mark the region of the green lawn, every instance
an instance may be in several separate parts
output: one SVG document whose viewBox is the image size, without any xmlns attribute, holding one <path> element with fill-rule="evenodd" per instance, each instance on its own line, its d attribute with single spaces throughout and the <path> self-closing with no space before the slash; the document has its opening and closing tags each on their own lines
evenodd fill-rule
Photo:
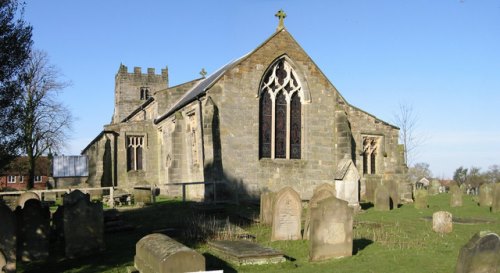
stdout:
<svg viewBox="0 0 500 273">
<path fill-rule="evenodd" d="M 224 272 L 350 272 L 403 272 L 407 273 L 436 272 L 453 273 L 460 248 L 476 233 L 482 230 L 489 230 L 500 234 L 499 215 L 490 213 L 489 208 L 479 207 L 470 196 L 464 196 L 464 206 L 459 208 L 449 208 L 449 194 L 442 194 L 429 198 L 429 208 L 418 210 L 410 204 L 388 212 L 379 212 L 369 208 L 355 216 L 354 241 L 354 256 L 322 262 L 308 262 L 308 241 L 286 241 L 270 242 L 270 228 L 257 224 L 249 225 L 240 218 L 232 216 L 234 211 L 257 212 L 259 207 L 245 206 L 239 207 L 227 206 L 225 211 L 229 212 L 231 221 L 244 225 L 245 229 L 256 236 L 257 243 L 284 251 L 288 258 L 287 262 L 275 265 L 239 266 L 229 264 L 221 260 L 207 248 L 203 241 L 211 235 L 196 228 L 194 222 L 201 218 L 197 217 L 190 203 L 184 203 L 174 200 L 164 200 L 157 204 L 146 208 L 122 211 L 123 219 L 130 223 L 135 223 L 137 228 L 133 231 L 110 234 L 106 234 L 106 251 L 90 257 L 68 260 L 64 259 L 60 248 L 54 247 L 49 261 L 42 263 L 19 265 L 20 272 L 126 272 L 126 266 L 132 265 L 135 252 L 135 244 L 139 239 L 155 230 L 170 227 L 186 228 L 190 231 L 178 240 L 206 255 L 207 270 L 224 269 Z M 454 224 L 452 233 L 444 235 L 437 234 L 432 231 L 432 222 L 423 218 L 432 217 L 432 212 L 445 210 L 464 220 L 475 219 L 486 220 L 490 223 L 470 224 Z"/>
</svg>

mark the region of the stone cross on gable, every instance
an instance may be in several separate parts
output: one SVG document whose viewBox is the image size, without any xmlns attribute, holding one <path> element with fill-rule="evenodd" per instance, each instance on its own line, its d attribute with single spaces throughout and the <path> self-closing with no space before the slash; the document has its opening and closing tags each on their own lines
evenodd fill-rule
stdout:
<svg viewBox="0 0 500 273">
<path fill-rule="evenodd" d="M 281 8 L 274 16 L 279 18 L 279 24 L 277 28 L 277 32 L 278 31 L 284 28 L 284 17 L 285 19 L 287 15 L 286 14 Z"/>
<path fill-rule="evenodd" d="M 201 71 L 200 70 L 200 74 L 204 79 L 205 77 L 207 74 L 207 73 L 203 67 Z"/>
</svg>

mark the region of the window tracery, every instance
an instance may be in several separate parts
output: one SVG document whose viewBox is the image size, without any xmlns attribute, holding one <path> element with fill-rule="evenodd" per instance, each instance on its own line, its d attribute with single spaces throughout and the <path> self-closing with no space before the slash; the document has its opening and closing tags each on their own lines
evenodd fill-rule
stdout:
<svg viewBox="0 0 500 273">
<path fill-rule="evenodd" d="M 133 170 L 142 170 L 143 168 L 143 153 L 144 137 L 142 136 L 129 136 L 127 139 L 127 169 L 128 171 Z"/>
</svg>

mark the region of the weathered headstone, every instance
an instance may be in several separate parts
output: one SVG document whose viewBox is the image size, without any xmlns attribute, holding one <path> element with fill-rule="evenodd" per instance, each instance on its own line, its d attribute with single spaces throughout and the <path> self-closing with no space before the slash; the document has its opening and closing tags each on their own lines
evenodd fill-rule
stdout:
<svg viewBox="0 0 500 273">
<path fill-rule="evenodd" d="M 500 212 L 500 183 L 496 183 L 493 187 L 493 196 L 494 196 L 491 208 L 491 211 L 495 213 Z"/>
<path fill-rule="evenodd" d="M 378 185 L 382 184 L 382 180 L 381 176 L 377 175 L 367 175 L 366 177 L 365 175 L 366 183 L 365 197 L 366 201 L 371 202 L 373 203 L 374 201 L 375 190 Z"/>
<path fill-rule="evenodd" d="M 479 200 L 480 206 L 489 207 L 492 205 L 493 199 L 493 185 L 490 183 L 485 183 L 481 185 L 479 189 Z"/>
<path fill-rule="evenodd" d="M 150 185 L 136 185 L 133 190 L 134 200 L 134 201 L 137 206 L 141 206 L 152 203 L 153 201 L 153 194 L 152 189 Z"/>
<path fill-rule="evenodd" d="M 204 256 L 165 235 L 156 233 L 148 235 L 139 240 L 136 245 L 136 254 L 134 260 L 134 266 L 142 273 L 159 273 L 182 272 L 188 272 L 205 271 L 205 260 Z"/>
<path fill-rule="evenodd" d="M 52 216 L 52 222 L 51 229 L 52 237 L 56 240 L 61 240 L 61 242 L 64 238 L 64 206 L 58 206 L 58 207 Z"/>
<path fill-rule="evenodd" d="M 16 219 L 14 214 L 8 206 L 0 202 L 0 267 L 0 272 L 5 273 L 11 273 L 16 272 L 16 247 L 17 243 L 16 238 Z"/>
<path fill-rule="evenodd" d="M 283 253 L 269 247 L 265 247 L 253 242 L 245 241 L 228 241 L 225 240 L 221 241 L 213 241 L 207 242 L 211 249 L 215 250 L 222 258 L 227 259 L 239 265 L 246 265 L 267 264 L 285 262 L 286 260 Z"/>
<path fill-rule="evenodd" d="M 390 196 L 389 191 L 385 185 L 380 185 L 375 189 L 374 204 L 375 210 L 382 211 L 388 211 L 391 209 L 390 200 Z"/>
<path fill-rule="evenodd" d="M 439 189 L 441 186 L 440 182 L 439 181 L 434 179 L 434 180 L 431 181 L 428 190 L 428 194 L 431 195 L 435 195 L 439 194 Z"/>
<path fill-rule="evenodd" d="M 463 204 L 463 196 L 462 191 L 456 184 L 450 186 L 450 207 L 461 207 Z"/>
<path fill-rule="evenodd" d="M 276 194 L 272 192 L 268 192 L 261 194 L 260 207 L 260 222 L 265 225 L 271 225 L 272 223 L 272 219 L 273 207 L 274 199 Z"/>
<path fill-rule="evenodd" d="M 309 202 L 309 205 L 307 211 L 304 229 L 304 239 L 309 239 L 310 231 L 311 210 L 312 208 L 317 206 L 318 202 L 325 199 L 329 197 L 335 196 L 335 187 L 329 184 L 325 183 L 315 188 L 313 195 Z"/>
<path fill-rule="evenodd" d="M 415 198 L 414 207 L 417 209 L 423 209 L 428 207 L 427 201 L 428 195 L 427 190 L 421 189 L 419 189 L 415 191 L 414 198 Z"/>
<path fill-rule="evenodd" d="M 452 214 L 448 212 L 444 211 L 440 211 L 433 213 L 432 224 L 433 222 L 433 230 L 438 233 L 451 233 L 453 229 L 452 216 Z"/>
<path fill-rule="evenodd" d="M 298 193 L 290 187 L 285 187 L 277 193 L 273 207 L 273 215 L 271 241 L 282 240 L 297 240 L 301 239 L 301 220 L 302 206 L 300 197 Z"/>
<path fill-rule="evenodd" d="M 40 200 L 40 199 L 39 195 L 34 192 L 28 192 L 30 191 L 26 192 L 25 192 L 20 195 L 17 200 L 17 206 L 19 206 L 22 208 L 23 208 L 26 201 L 32 199 Z"/>
<path fill-rule="evenodd" d="M 86 200 L 90 202 L 90 195 L 84 193 L 79 190 L 75 190 L 63 195 L 63 206 L 71 205 L 75 204 L 81 200 L 82 199 Z"/>
<path fill-rule="evenodd" d="M 17 255 L 20 260 L 27 262 L 45 260 L 49 255 L 50 218 L 50 212 L 48 207 L 42 207 L 41 201 L 34 199 L 30 199 L 25 202 L 23 208 L 18 207 L 16 211 L 18 224 L 17 236 L 18 246 L 18 250 Z"/>
<path fill-rule="evenodd" d="M 74 193 L 80 191 L 76 190 L 65 196 L 63 217 L 64 219 L 63 229 L 64 227 L 65 251 L 66 256 L 70 258 L 91 254 L 100 251 L 104 250 L 104 239 L 103 241 L 104 226 L 103 207 L 101 202 L 90 202 L 90 198 L 88 194 Z M 65 199 L 69 196 L 68 203 Z"/>
<path fill-rule="evenodd" d="M 483 231 L 476 234 L 470 239 L 468 243 L 461 248 L 458 258 L 455 273 L 494 273 L 499 272 L 500 258 L 500 238 L 497 234 L 486 231 Z"/>
<path fill-rule="evenodd" d="M 353 242 L 353 209 L 348 206 L 348 202 L 332 197 L 319 201 L 317 207 L 312 208 L 311 215 L 311 224 L 310 243 L 309 256 L 311 261 L 317 261 L 348 256 L 352 256 Z"/>
<path fill-rule="evenodd" d="M 360 177 L 359 172 L 351 158 L 351 157 L 346 155 L 346 157 L 340 160 L 337 166 L 337 169 L 334 175 L 335 181 L 335 196 L 340 199 L 348 202 L 351 207 L 359 208 L 359 187 Z"/>
</svg>

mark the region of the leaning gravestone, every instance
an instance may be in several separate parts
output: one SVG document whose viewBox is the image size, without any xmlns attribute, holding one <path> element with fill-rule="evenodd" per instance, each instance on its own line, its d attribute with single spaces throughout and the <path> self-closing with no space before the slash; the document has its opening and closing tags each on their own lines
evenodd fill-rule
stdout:
<svg viewBox="0 0 500 273">
<path fill-rule="evenodd" d="M 273 215 L 271 241 L 282 240 L 298 240 L 302 238 L 301 233 L 301 220 L 302 206 L 300 197 L 298 193 L 290 187 L 285 187 L 277 193 L 273 207 Z"/>
<path fill-rule="evenodd" d="M 14 214 L 8 206 L 0 202 L 0 255 L 0 272 L 5 273 L 12 273 L 16 272 L 16 248 L 17 244 L 16 239 L 16 218 Z"/>
<path fill-rule="evenodd" d="M 480 206 L 489 207 L 492 205 L 493 199 L 493 189 L 492 184 L 488 183 L 485 183 L 481 185 L 479 189 L 479 200 Z"/>
<path fill-rule="evenodd" d="M 375 189 L 374 204 L 375 210 L 382 211 L 388 211 L 391 209 L 390 202 L 390 195 L 389 191 L 385 185 L 380 185 Z"/>
<path fill-rule="evenodd" d="M 318 202 L 325 199 L 330 197 L 335 196 L 335 187 L 329 184 L 325 183 L 315 188 L 312 198 L 310 199 L 305 221 L 304 232 L 304 239 L 309 239 L 310 231 L 311 210 L 313 207 L 317 207 Z"/>
<path fill-rule="evenodd" d="M 352 255 L 353 245 L 353 209 L 348 206 L 348 202 L 332 197 L 319 201 L 317 207 L 312 207 L 311 216 L 311 222 L 310 243 L 309 256 L 311 261 L 319 261 L 334 258 L 346 257 Z"/>
<path fill-rule="evenodd" d="M 48 207 L 42 207 L 41 201 L 35 199 L 31 199 L 26 201 L 23 208 L 18 207 L 16 211 L 18 223 L 17 239 L 18 241 L 18 252 L 17 254 L 18 258 L 25 262 L 45 260 L 49 255 L 50 216 L 50 212 Z"/>
<path fill-rule="evenodd" d="M 463 199 L 462 190 L 456 185 L 451 185 L 450 188 L 450 195 L 451 193 L 450 200 L 450 207 L 461 207 L 463 204 Z"/>
<path fill-rule="evenodd" d="M 159 273 L 182 272 L 190 272 L 205 271 L 205 260 L 204 256 L 165 235 L 156 233 L 145 236 L 136 243 L 136 254 L 134 258 L 134 266 L 142 273 Z"/>
<path fill-rule="evenodd" d="M 491 208 L 491 211 L 495 213 L 500 212 L 500 183 L 496 183 L 493 187 L 493 196 L 494 196 Z"/>
<path fill-rule="evenodd" d="M 40 199 L 39 195 L 34 192 L 28 192 L 30 191 L 26 192 L 25 192 L 20 195 L 17 200 L 17 206 L 19 206 L 22 208 L 23 208 L 26 201 L 32 199 L 40 200 Z"/>
<path fill-rule="evenodd" d="M 268 192 L 261 194 L 260 207 L 260 222 L 265 225 L 269 225 L 272 224 L 272 219 L 273 207 L 274 199 L 276 194 L 272 192 Z"/>
<path fill-rule="evenodd" d="M 423 209 L 428 207 L 427 200 L 428 195 L 427 190 L 419 189 L 420 190 L 416 190 L 414 196 L 415 199 L 414 206 L 417 209 Z"/>
<path fill-rule="evenodd" d="M 500 263 L 500 238 L 497 234 L 486 231 L 482 231 L 474 235 L 466 245 L 461 248 L 458 258 L 455 273 L 494 273 L 499 272 L 498 270 Z"/>
<path fill-rule="evenodd" d="M 451 233 L 453 228 L 452 218 L 452 214 L 448 212 L 444 211 L 438 211 L 433 214 L 432 222 L 433 224 L 433 230 L 438 233 Z"/>
<path fill-rule="evenodd" d="M 79 256 L 91 254 L 100 251 L 104 250 L 104 242 L 103 238 L 104 228 L 104 220 L 102 203 L 98 202 L 90 202 L 90 195 L 81 193 L 78 189 L 65 196 L 63 217 L 64 221 L 63 222 L 65 245 L 65 253 L 68 258 L 73 258 Z"/>
</svg>

